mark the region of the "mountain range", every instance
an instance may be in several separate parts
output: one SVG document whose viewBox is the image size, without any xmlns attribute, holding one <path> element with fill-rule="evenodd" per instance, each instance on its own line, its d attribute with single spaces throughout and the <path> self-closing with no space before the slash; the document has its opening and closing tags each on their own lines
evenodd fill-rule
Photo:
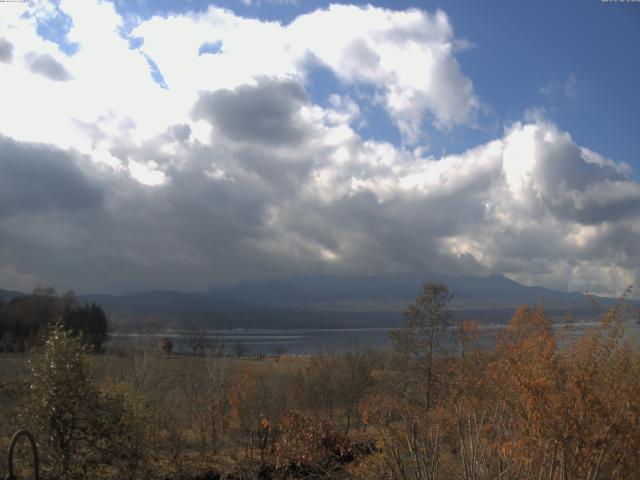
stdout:
<svg viewBox="0 0 640 480">
<path fill-rule="evenodd" d="M 484 322 L 503 323 L 509 319 L 517 306 L 543 303 L 551 316 L 563 316 L 570 310 L 578 317 L 594 317 L 615 303 L 616 299 L 600 297 L 589 297 L 579 292 L 562 292 L 537 286 L 527 287 L 500 275 L 483 276 L 419 275 L 388 275 L 383 276 L 308 276 L 271 279 L 249 280 L 230 286 L 214 287 L 202 292 L 184 292 L 168 290 L 148 291 L 122 295 L 88 294 L 78 296 L 79 302 L 95 302 L 103 307 L 117 327 L 137 329 L 144 322 L 153 322 L 175 327 L 190 321 L 211 328 L 349 328 L 398 326 L 402 320 L 402 313 L 417 295 L 423 283 L 428 280 L 443 281 L 454 295 L 451 307 L 455 319 L 474 318 Z M 0 290 L 0 298 L 8 299 L 25 294 L 20 292 Z M 632 308 L 640 308 L 640 302 L 630 301 Z"/>
</svg>

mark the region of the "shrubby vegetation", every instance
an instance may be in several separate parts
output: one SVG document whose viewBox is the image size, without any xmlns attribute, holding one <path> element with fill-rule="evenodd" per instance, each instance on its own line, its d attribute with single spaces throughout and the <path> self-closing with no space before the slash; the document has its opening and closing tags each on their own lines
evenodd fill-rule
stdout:
<svg viewBox="0 0 640 480">
<path fill-rule="evenodd" d="M 99 387 L 89 373 L 82 346 L 78 338 L 60 322 L 54 322 L 48 328 L 47 337 L 42 354 L 29 361 L 30 378 L 21 413 L 26 421 L 36 432 L 46 459 L 45 465 L 48 478 L 79 479 L 108 477 L 119 478 L 139 478 L 139 473 L 144 472 L 144 405 L 127 386 L 105 384 Z"/>
<path fill-rule="evenodd" d="M 494 349 L 479 348 L 479 327 L 473 320 L 449 329 L 449 292 L 444 284 L 425 284 L 423 291 L 406 313 L 404 327 L 393 333 L 393 349 L 387 352 L 363 352 L 354 347 L 341 354 L 330 352 L 312 357 L 277 356 L 260 361 L 233 358 L 217 348 L 215 355 L 175 356 L 165 340 L 150 349 L 122 355 L 86 356 L 86 347 L 60 323 L 52 322 L 41 349 L 31 355 L 21 388 L 9 395 L 0 389 L 3 412 L 20 412 L 22 424 L 36 431 L 43 450 L 46 478 L 145 479 L 388 479 L 392 480 L 587 479 L 640 479 L 640 352 L 625 339 L 623 329 L 627 314 L 622 303 L 603 315 L 601 323 L 578 337 L 569 316 L 563 329 L 555 330 L 542 307 L 519 309 L 507 327 L 499 331 Z M 442 339 L 454 331 L 459 344 L 456 352 L 444 351 Z"/>
</svg>

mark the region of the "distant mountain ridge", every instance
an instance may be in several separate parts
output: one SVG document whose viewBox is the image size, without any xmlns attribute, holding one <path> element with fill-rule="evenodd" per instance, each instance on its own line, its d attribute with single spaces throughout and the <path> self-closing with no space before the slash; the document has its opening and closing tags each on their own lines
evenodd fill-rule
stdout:
<svg viewBox="0 0 640 480">
<path fill-rule="evenodd" d="M 0 289 L 0 299 L 5 300 L 10 300 L 14 298 L 26 295 L 26 294 L 22 292 Z"/>
<path fill-rule="evenodd" d="M 597 311 L 585 295 L 575 292 L 561 292 L 541 287 L 527 287 L 500 275 L 485 276 L 417 275 L 353 276 L 307 276 L 243 281 L 235 285 L 211 288 L 205 291 L 192 293 L 169 290 L 146 291 L 123 295 L 94 294 L 78 295 L 80 303 L 94 302 L 102 306 L 109 316 L 116 319 L 126 318 L 135 323 L 150 317 L 167 325 L 179 326 L 183 321 L 192 321 L 214 328 L 335 328 L 388 327 L 400 324 L 403 312 L 416 296 L 425 281 L 443 281 L 455 296 L 451 306 L 455 319 L 475 318 L 488 322 L 503 323 L 510 318 L 516 307 L 523 304 L 536 305 L 543 301 L 550 314 L 562 315 L 570 309 L 580 315 L 594 315 Z M 616 299 L 593 297 L 605 309 L 614 304 Z M 25 294 L 0 289 L 0 298 L 8 299 Z M 640 302 L 629 302 L 639 308 Z"/>
<path fill-rule="evenodd" d="M 319 308 L 323 302 L 336 303 L 360 300 L 393 301 L 402 301 L 411 302 L 416 296 L 425 281 L 440 281 L 445 283 L 454 296 L 453 308 L 476 307 L 496 307 L 517 306 L 523 304 L 536 304 L 543 300 L 546 305 L 554 307 L 588 307 L 588 298 L 579 292 L 561 292 L 537 286 L 529 287 L 520 284 L 501 275 L 479 276 L 456 276 L 440 274 L 431 276 L 419 275 L 357 276 L 309 276 L 262 280 L 248 280 L 229 287 L 216 287 L 208 290 L 208 294 L 221 298 L 240 300 L 253 305 L 282 306 L 301 306 L 312 304 Z M 614 299 L 594 297 L 598 301 L 610 304 Z"/>
<path fill-rule="evenodd" d="M 152 314 L 163 314 L 172 316 L 189 315 L 197 314 L 207 310 L 250 310 L 254 307 L 237 301 L 218 298 L 209 295 L 168 290 L 155 290 L 123 295 L 93 294 L 79 295 L 78 299 L 82 302 L 94 302 L 101 305 L 108 311 L 128 311 Z"/>
</svg>

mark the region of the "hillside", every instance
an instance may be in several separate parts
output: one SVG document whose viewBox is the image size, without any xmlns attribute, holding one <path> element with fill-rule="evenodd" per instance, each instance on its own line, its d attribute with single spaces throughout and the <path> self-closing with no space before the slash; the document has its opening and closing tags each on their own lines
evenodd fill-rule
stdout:
<svg viewBox="0 0 640 480">
<path fill-rule="evenodd" d="M 570 308 L 577 317 L 590 317 L 598 313 L 585 295 L 576 292 L 566 293 L 545 288 L 524 286 L 503 276 L 391 275 L 387 276 L 308 276 L 244 281 L 232 286 L 216 287 L 203 292 L 190 293 L 171 291 L 142 292 L 130 295 L 86 295 L 79 297 L 84 301 L 94 301 L 102 305 L 111 316 L 131 316 L 152 315 L 166 320 L 171 324 L 188 320 L 219 328 L 350 328 L 396 326 L 402 321 L 402 313 L 415 297 L 423 283 L 430 278 L 445 282 L 454 295 L 452 306 L 455 319 L 475 318 L 484 322 L 504 323 L 510 318 L 517 306 L 524 304 L 534 305 L 544 301 L 549 314 L 562 317 Z M 593 299 L 604 308 L 611 306 L 616 299 L 597 297 Z"/>
<path fill-rule="evenodd" d="M 26 294 L 22 292 L 0 289 L 0 299 L 3 300 L 9 300 L 13 298 L 26 295 Z"/>
<path fill-rule="evenodd" d="M 289 306 L 335 310 L 337 306 L 350 310 L 367 310 L 368 306 L 377 305 L 374 311 L 388 308 L 396 311 L 399 306 L 404 307 L 414 299 L 425 281 L 443 281 L 454 295 L 453 308 L 500 308 L 511 307 L 523 304 L 534 304 L 544 301 L 549 308 L 582 308 L 589 307 L 590 303 L 585 295 L 575 292 L 562 292 L 536 286 L 528 287 L 500 275 L 483 276 L 454 276 L 441 274 L 434 275 L 344 276 L 312 276 L 246 281 L 233 286 L 213 288 L 207 292 L 212 296 L 246 302 L 254 305 Z M 596 297 L 597 301 L 607 305 L 613 303 L 612 299 Z"/>
<path fill-rule="evenodd" d="M 117 328 L 139 329 L 146 323 L 151 322 L 167 327 L 180 327 L 189 321 L 213 328 L 352 328 L 397 326 L 402 320 L 402 313 L 415 297 L 423 283 L 428 279 L 443 281 L 455 296 L 451 306 L 455 320 L 474 318 L 483 322 L 504 323 L 510 318 L 517 306 L 525 304 L 534 305 L 543 301 L 550 315 L 560 317 L 571 309 L 577 317 L 590 317 L 599 313 L 585 295 L 576 292 L 566 293 L 545 288 L 524 286 L 503 276 L 390 275 L 386 276 L 308 276 L 244 281 L 232 286 L 216 287 L 202 292 L 148 291 L 122 295 L 94 294 L 78 295 L 80 303 L 94 302 L 102 306 Z M 611 306 L 616 299 L 596 297 L 595 301 L 603 308 Z M 23 293 L 0 290 L 0 298 L 10 299 Z M 636 307 L 640 306 L 639 302 L 629 302 Z"/>
</svg>

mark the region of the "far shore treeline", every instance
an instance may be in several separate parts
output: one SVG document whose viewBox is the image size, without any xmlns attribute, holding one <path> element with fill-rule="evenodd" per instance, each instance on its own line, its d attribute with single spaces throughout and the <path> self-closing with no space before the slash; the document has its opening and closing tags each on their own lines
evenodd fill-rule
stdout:
<svg viewBox="0 0 640 480">
<path fill-rule="evenodd" d="M 94 353 L 100 353 L 107 336 L 108 324 L 106 315 L 102 307 L 93 302 L 80 305 L 74 293 L 70 291 L 59 296 L 53 288 L 36 288 L 30 296 L 20 296 L 7 300 L 0 299 L 0 352 L 23 352 L 33 347 L 41 346 L 46 339 L 46 332 L 52 322 L 57 320 L 61 321 L 63 327 L 79 338 L 84 345 Z"/>
</svg>

